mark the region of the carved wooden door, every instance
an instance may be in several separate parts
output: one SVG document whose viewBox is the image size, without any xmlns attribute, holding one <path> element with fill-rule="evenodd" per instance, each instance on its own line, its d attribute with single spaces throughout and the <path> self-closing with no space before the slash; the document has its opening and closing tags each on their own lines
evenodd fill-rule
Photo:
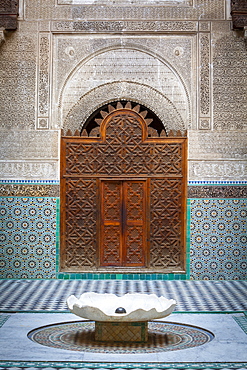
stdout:
<svg viewBox="0 0 247 370">
<path fill-rule="evenodd" d="M 108 105 L 108 112 L 101 111 L 102 118 L 95 119 L 97 126 L 88 132 L 84 129 L 82 134 L 67 132 L 67 136 L 62 137 L 61 148 L 61 257 L 60 264 L 61 270 L 70 272 L 93 271 L 120 271 L 120 267 L 129 272 L 133 266 L 140 271 L 175 272 L 183 272 L 185 267 L 186 191 L 186 140 L 179 131 L 168 136 L 163 131 L 159 132 L 150 126 L 151 121 L 141 109 L 139 105 L 133 107 L 129 102 L 124 106 L 119 102 L 116 107 Z"/>
<path fill-rule="evenodd" d="M 136 180 L 126 180 L 122 181 L 116 180 L 106 180 L 101 182 L 101 219 L 100 242 L 100 256 L 101 266 L 120 266 L 124 267 L 145 266 L 146 258 L 146 245 L 147 241 L 146 230 L 146 181 Z"/>
</svg>

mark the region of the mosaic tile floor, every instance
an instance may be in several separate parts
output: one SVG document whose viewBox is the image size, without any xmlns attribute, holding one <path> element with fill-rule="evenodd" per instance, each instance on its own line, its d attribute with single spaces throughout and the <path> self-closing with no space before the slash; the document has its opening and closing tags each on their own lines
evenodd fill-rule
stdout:
<svg viewBox="0 0 247 370">
<path fill-rule="evenodd" d="M 82 280 L 0 280 L 0 370 L 61 370 L 65 369 L 74 370 L 80 369 L 91 370 L 118 370 L 129 369 L 133 370 L 180 369 L 188 370 L 192 369 L 231 370 L 247 369 L 247 302 L 247 281 L 166 281 Z M 75 316 L 69 313 L 66 304 L 66 298 L 73 293 L 77 296 L 87 291 L 92 291 L 100 293 L 114 293 L 121 295 L 128 292 L 153 293 L 177 300 L 176 312 L 169 317 L 170 322 L 177 322 L 200 327 L 212 331 L 215 336 L 214 340 L 199 347 L 161 353 L 131 354 L 125 354 L 125 360 L 112 354 L 102 353 L 79 353 L 72 355 L 71 351 L 49 348 L 33 342 L 27 339 L 28 327 L 35 328 L 49 324 L 62 322 L 66 319 L 75 320 Z"/>
<path fill-rule="evenodd" d="M 71 361 L 96 362 L 142 363 L 183 362 L 219 362 L 223 360 L 229 362 L 247 362 L 247 335 L 234 319 L 234 314 L 212 313 L 174 313 L 162 320 L 152 322 L 156 329 L 161 327 L 164 322 L 180 333 L 176 338 L 178 345 L 171 350 L 165 352 L 163 348 L 153 347 L 148 342 L 145 348 L 131 347 L 127 343 L 127 348 L 122 344 L 118 349 L 115 342 L 116 351 L 112 351 L 112 344 L 103 343 L 97 352 L 98 343 L 89 349 L 89 342 L 84 345 L 79 333 L 76 340 L 78 346 L 78 339 L 81 346 L 80 350 L 71 347 L 74 336 L 74 323 L 80 321 L 73 313 L 37 313 L 11 313 L 0 329 L 0 358 L 9 361 L 61 361 L 67 362 Z M 202 333 L 207 335 L 208 340 L 203 344 L 196 346 L 196 341 L 206 340 L 201 337 Z M 37 336 L 38 342 L 31 340 L 28 336 L 29 332 Z M 192 333 L 192 328 L 199 329 L 198 336 L 194 330 Z M 209 333 L 213 334 L 212 338 L 208 338 Z M 85 323 L 82 319 L 82 331 Z M 191 346 L 183 347 L 190 342 Z M 65 333 L 66 329 L 70 330 Z"/>
<path fill-rule="evenodd" d="M 0 311 L 62 311 L 69 312 L 66 303 L 66 299 L 69 295 L 73 294 L 78 297 L 85 292 L 110 293 L 114 293 L 118 295 L 135 292 L 162 295 L 168 298 L 173 298 L 178 302 L 175 311 L 180 312 L 208 312 L 243 311 L 247 311 L 247 281 L 136 281 L 114 280 L 0 280 Z"/>
<path fill-rule="evenodd" d="M 213 340 L 214 336 L 206 330 L 200 329 L 193 326 L 169 323 L 165 322 L 150 322 L 148 325 L 149 336 L 147 342 L 124 342 L 118 341 L 118 337 L 116 334 L 115 341 L 109 342 L 95 341 L 94 332 L 95 334 L 95 323 L 91 321 L 77 321 L 68 323 L 64 322 L 56 325 L 50 325 L 33 330 L 28 334 L 28 338 L 33 341 L 46 346 L 77 351 L 100 353 L 105 353 L 107 347 L 107 352 L 113 354 L 121 354 L 152 353 L 166 351 L 172 351 L 199 346 Z"/>
</svg>

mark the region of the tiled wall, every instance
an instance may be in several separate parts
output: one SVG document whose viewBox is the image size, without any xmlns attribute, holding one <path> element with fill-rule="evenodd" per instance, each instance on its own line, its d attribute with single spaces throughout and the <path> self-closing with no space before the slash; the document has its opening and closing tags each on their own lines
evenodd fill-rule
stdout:
<svg viewBox="0 0 247 370">
<path fill-rule="evenodd" d="M 48 279 L 56 277 L 56 270 L 59 234 L 58 226 L 59 214 L 59 187 L 58 183 L 51 181 L 36 182 L 28 181 L 1 181 L 0 187 L 0 278 L 12 278 L 16 279 L 27 278 L 35 278 L 33 279 L 46 278 Z"/>
<path fill-rule="evenodd" d="M 246 253 L 247 241 L 246 227 L 247 213 L 247 202 L 243 199 L 190 199 L 190 275 L 191 279 L 224 280 L 246 279 L 247 265 L 247 257 Z"/>
<path fill-rule="evenodd" d="M 48 197 L 2 197 L 0 200 L 1 224 L 0 243 L 1 241 L 0 258 L 1 277 L 6 278 L 55 278 L 56 254 L 56 231 L 57 199 Z"/>
<path fill-rule="evenodd" d="M 207 279 L 222 280 L 246 279 L 247 263 L 246 249 L 247 245 L 247 212 L 246 189 L 245 184 L 236 185 L 209 184 L 197 183 L 189 185 L 187 217 L 187 274 L 181 275 L 169 274 L 73 274 L 59 273 L 59 197 L 53 187 L 58 185 L 23 184 L 19 185 L 2 184 L 2 190 L 0 200 L 1 229 L 0 234 L 0 278 L 12 278 L 16 279 L 23 278 L 42 278 L 49 279 L 53 278 L 94 279 L 159 279 L 163 280 L 170 279 L 191 279 L 198 280 Z"/>
<path fill-rule="evenodd" d="M 247 199 L 246 195 L 247 188 L 244 182 L 218 182 L 213 183 L 199 182 L 190 182 L 188 190 L 188 221 L 189 226 L 187 231 L 190 241 L 189 251 L 190 255 L 190 279 L 199 280 L 245 280 L 247 277 Z"/>
</svg>

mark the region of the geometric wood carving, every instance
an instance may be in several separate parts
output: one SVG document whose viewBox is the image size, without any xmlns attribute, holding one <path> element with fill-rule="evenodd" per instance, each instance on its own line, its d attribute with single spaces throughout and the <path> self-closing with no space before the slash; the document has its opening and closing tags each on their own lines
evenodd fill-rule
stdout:
<svg viewBox="0 0 247 370">
<path fill-rule="evenodd" d="M 66 179 L 65 184 L 64 194 L 66 194 L 65 203 L 61 203 L 62 216 L 61 221 L 61 237 L 63 254 L 62 261 L 62 267 L 70 270 L 87 267 L 92 268 L 96 266 L 96 257 L 95 253 L 96 249 L 96 211 L 95 207 L 96 201 L 96 179 Z"/>
<path fill-rule="evenodd" d="M 101 182 L 101 228 L 100 232 L 101 246 L 101 266 L 124 266 L 128 267 L 141 266 L 145 266 L 147 237 L 146 236 L 146 181 L 140 180 L 106 180 Z"/>
<path fill-rule="evenodd" d="M 19 1 L 17 0 L 1 0 L 0 3 L 0 28 L 3 29 L 9 30 L 13 30 L 17 29 L 17 19 L 18 15 Z"/>
<path fill-rule="evenodd" d="M 246 0 L 231 0 L 231 13 L 232 19 L 233 29 L 244 29 L 246 26 L 247 28 L 247 4 Z"/>
<path fill-rule="evenodd" d="M 184 216 L 182 212 L 183 186 L 182 179 L 169 179 L 165 178 L 161 179 L 151 179 L 151 202 L 150 217 L 151 221 L 150 230 L 151 238 L 150 242 L 151 246 L 150 255 L 150 266 L 170 269 L 177 268 L 181 268 L 181 250 L 183 238 L 183 220 Z"/>
<path fill-rule="evenodd" d="M 61 197 L 62 201 L 61 212 L 61 266 L 64 271 L 77 271 L 122 268 L 128 269 L 132 267 L 164 272 L 184 271 L 185 238 L 186 172 L 186 138 L 182 137 L 148 136 L 148 123 L 145 119 L 146 112 L 141 112 L 138 105 L 133 107 L 129 101 L 124 108 L 120 102 L 115 109 L 110 104 L 107 112 L 101 111 L 102 119 L 98 119 L 99 129 L 99 136 L 62 137 L 61 150 Z"/>
</svg>

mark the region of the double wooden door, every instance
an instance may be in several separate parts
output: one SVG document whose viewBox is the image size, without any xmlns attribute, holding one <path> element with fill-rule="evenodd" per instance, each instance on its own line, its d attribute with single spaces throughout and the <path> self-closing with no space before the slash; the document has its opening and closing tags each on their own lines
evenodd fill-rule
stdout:
<svg viewBox="0 0 247 370">
<path fill-rule="evenodd" d="M 100 236 L 100 262 L 101 266 L 120 266 L 124 267 L 145 266 L 146 261 L 147 239 L 147 227 L 146 223 L 147 205 L 147 181 L 143 180 L 103 180 L 100 185 L 101 209 Z"/>
<path fill-rule="evenodd" d="M 138 105 L 133 107 L 128 102 L 124 108 L 120 103 L 115 108 L 109 105 L 108 112 L 101 111 L 102 119 L 94 119 L 98 125 L 89 132 L 83 130 L 81 137 L 77 131 L 72 137 L 71 131 L 61 139 L 61 252 L 60 267 L 62 271 L 72 272 L 93 271 L 120 271 L 122 267 L 127 271 L 149 271 L 166 273 L 184 271 L 185 262 L 186 194 L 186 137 L 176 135 L 167 137 L 151 128 L 150 121 Z"/>
</svg>

